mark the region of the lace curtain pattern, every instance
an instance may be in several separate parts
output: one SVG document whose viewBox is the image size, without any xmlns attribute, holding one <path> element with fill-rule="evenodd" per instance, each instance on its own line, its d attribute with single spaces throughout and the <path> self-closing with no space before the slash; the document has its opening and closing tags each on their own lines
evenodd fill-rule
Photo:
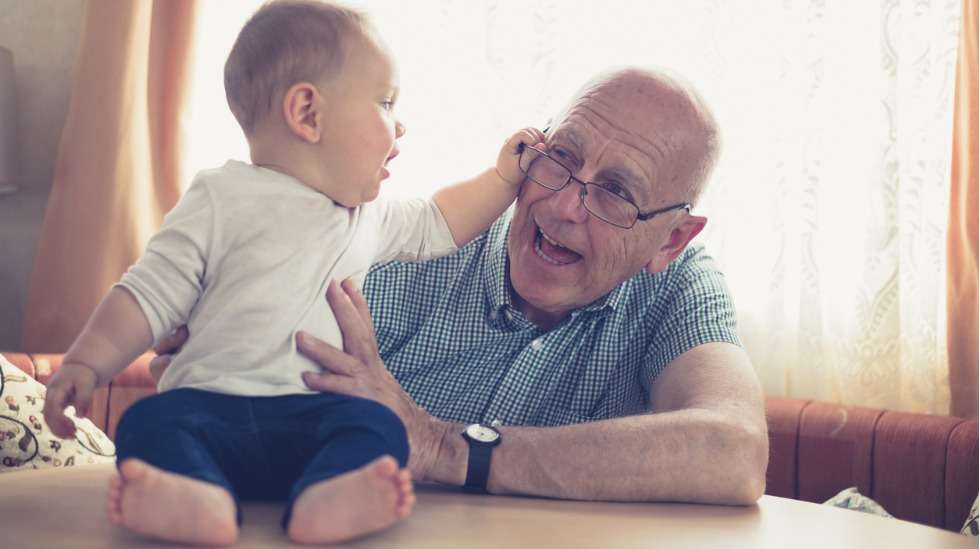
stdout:
<svg viewBox="0 0 980 549">
<path fill-rule="evenodd" d="M 960 0 L 831 2 L 826 0 L 652 1 L 597 0 L 453 0 L 406 2 L 364 0 L 347 2 L 370 13 L 401 69 L 402 94 L 396 111 L 408 129 L 384 192 L 388 196 L 418 196 L 491 164 L 502 141 L 517 127 L 544 124 L 580 85 L 601 70 L 622 65 L 660 66 L 690 81 L 712 106 L 724 134 L 724 149 L 710 192 L 696 209 L 710 218 L 703 239 L 726 273 L 739 310 L 741 335 L 768 395 L 781 395 L 920 412 L 947 413 L 949 397 L 944 340 L 944 235 L 948 203 L 952 106 Z M 237 31 L 258 2 L 224 1 L 204 2 L 193 106 L 184 121 L 191 140 L 186 163 L 191 171 L 220 164 L 227 157 L 247 158 L 245 146 L 224 102 L 220 68 Z"/>
</svg>

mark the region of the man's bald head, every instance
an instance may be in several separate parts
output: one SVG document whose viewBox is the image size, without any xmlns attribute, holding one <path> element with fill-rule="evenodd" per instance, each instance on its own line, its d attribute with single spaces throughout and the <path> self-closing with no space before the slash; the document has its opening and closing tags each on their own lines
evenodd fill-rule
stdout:
<svg viewBox="0 0 980 549">
<path fill-rule="evenodd" d="M 720 151 L 721 140 L 719 131 L 713 115 L 701 96 L 685 81 L 662 70 L 631 68 L 625 68 L 601 74 L 591 80 L 580 89 L 555 121 L 554 127 L 560 124 L 567 114 L 577 108 L 592 109 L 594 105 L 609 112 L 600 116 L 612 125 L 647 142 L 658 161 L 663 163 L 659 179 L 651 182 L 655 187 L 654 192 L 676 195 L 678 200 L 696 203 L 706 186 Z"/>
</svg>

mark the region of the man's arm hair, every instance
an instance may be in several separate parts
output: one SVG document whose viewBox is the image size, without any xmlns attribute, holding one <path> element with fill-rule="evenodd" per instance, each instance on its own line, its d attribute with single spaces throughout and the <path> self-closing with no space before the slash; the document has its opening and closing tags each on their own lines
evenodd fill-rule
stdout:
<svg viewBox="0 0 980 549">
<path fill-rule="evenodd" d="M 494 450 L 487 491 L 497 494 L 520 494 L 580 500 L 691 502 L 742 505 L 752 504 L 763 495 L 768 457 L 768 443 L 762 391 L 745 351 L 729 343 L 709 343 L 694 348 L 674 359 L 656 379 L 651 389 L 652 413 L 560 427 L 500 427 L 503 443 Z M 462 486 L 465 477 L 468 448 L 460 433 L 463 425 L 445 423 L 439 448 L 426 479 Z"/>
</svg>

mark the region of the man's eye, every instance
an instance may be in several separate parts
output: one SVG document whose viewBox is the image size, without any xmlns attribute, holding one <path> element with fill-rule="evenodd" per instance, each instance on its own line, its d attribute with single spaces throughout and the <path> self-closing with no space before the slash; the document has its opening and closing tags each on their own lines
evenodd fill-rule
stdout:
<svg viewBox="0 0 980 549">
<path fill-rule="evenodd" d="M 615 182 L 604 182 L 606 183 L 601 183 L 601 187 L 606 190 L 610 192 L 626 199 L 632 201 L 632 195 L 626 188 L 619 184 Z"/>
<path fill-rule="evenodd" d="M 577 161 L 575 157 L 565 149 L 559 148 L 553 148 L 549 151 L 549 155 L 571 171 L 574 171 Z"/>
</svg>

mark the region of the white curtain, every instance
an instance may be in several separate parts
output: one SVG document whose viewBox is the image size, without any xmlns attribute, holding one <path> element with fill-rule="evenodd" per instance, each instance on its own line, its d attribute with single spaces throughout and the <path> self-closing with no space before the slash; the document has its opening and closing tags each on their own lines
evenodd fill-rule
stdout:
<svg viewBox="0 0 980 549">
<path fill-rule="evenodd" d="M 519 126 L 544 124 L 575 89 L 600 70 L 623 65 L 660 66 L 683 76 L 700 90 L 714 110 L 725 137 L 724 151 L 709 194 L 697 209 L 711 218 L 703 239 L 724 268 L 738 306 L 741 334 L 767 393 L 910 411 L 947 413 L 949 396 L 944 345 L 944 254 L 954 73 L 960 0 L 864 0 L 857 2 L 814 0 L 646 0 L 457 0 L 400 2 L 363 0 L 348 3 L 367 10 L 392 50 L 401 71 L 402 95 L 396 110 L 408 129 L 384 192 L 388 196 L 420 196 L 492 163 L 502 140 Z M 245 146 L 224 101 L 220 68 L 237 31 L 259 1 L 209 1 L 204 4 L 193 108 L 184 121 L 192 139 L 187 158 L 190 172 L 245 155 Z"/>
</svg>

